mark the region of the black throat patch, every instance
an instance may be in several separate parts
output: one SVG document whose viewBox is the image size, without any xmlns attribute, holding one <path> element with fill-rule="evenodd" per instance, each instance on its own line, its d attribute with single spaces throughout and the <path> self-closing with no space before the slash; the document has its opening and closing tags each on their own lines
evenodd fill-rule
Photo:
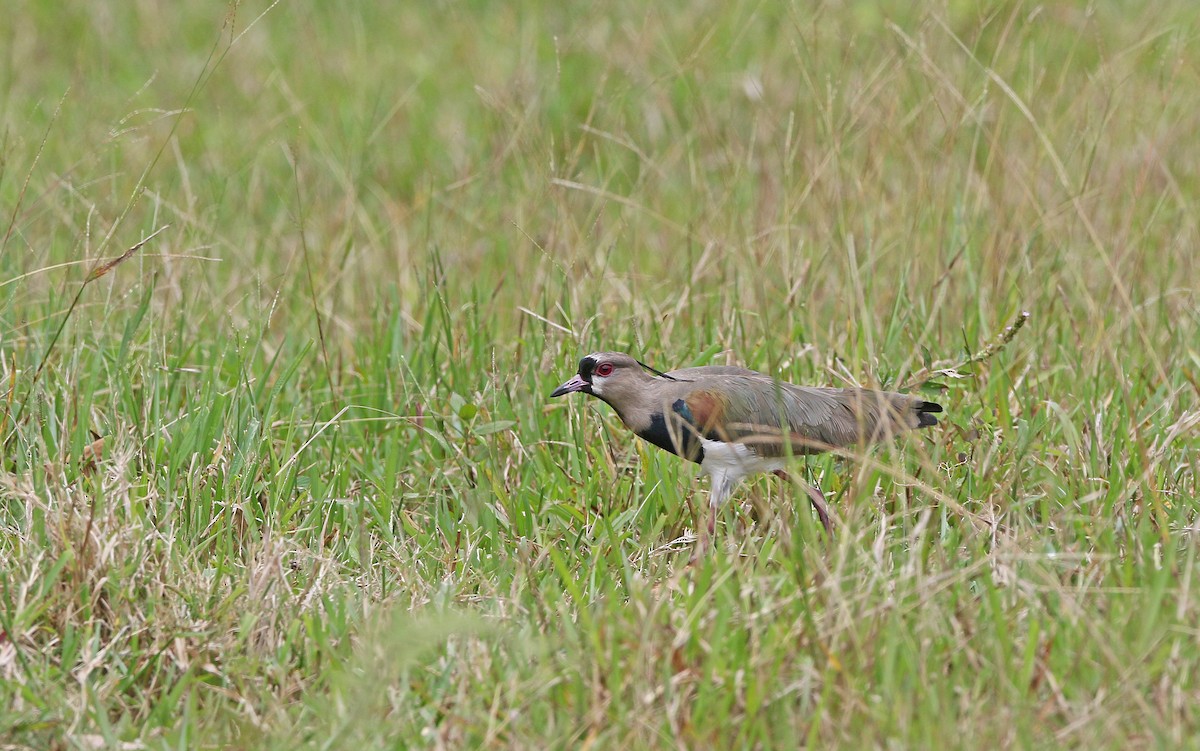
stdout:
<svg viewBox="0 0 1200 751">
<path fill-rule="evenodd" d="M 704 450 L 696 431 L 687 418 L 691 414 L 681 398 L 673 406 L 671 417 L 674 424 L 668 425 L 667 416 L 661 413 L 652 415 L 650 425 L 643 430 L 636 433 L 639 437 L 661 448 L 688 460 L 698 463 L 704 462 Z"/>
</svg>

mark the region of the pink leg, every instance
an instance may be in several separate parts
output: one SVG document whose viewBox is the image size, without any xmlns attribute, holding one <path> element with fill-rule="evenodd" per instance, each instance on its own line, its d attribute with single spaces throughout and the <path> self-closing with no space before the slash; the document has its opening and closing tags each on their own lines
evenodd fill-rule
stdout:
<svg viewBox="0 0 1200 751">
<path fill-rule="evenodd" d="M 710 505 L 709 517 L 706 525 L 694 549 L 688 565 L 693 566 L 698 565 L 702 555 L 709 550 L 715 536 L 716 508 L 715 506 Z"/>
<path fill-rule="evenodd" d="M 818 488 L 805 482 L 801 482 L 806 491 L 815 510 L 828 536 L 832 539 L 834 531 L 834 527 L 825 497 Z M 790 475 L 784 470 L 776 470 L 773 474 L 788 482 L 792 482 Z"/>
<path fill-rule="evenodd" d="M 726 472 L 716 472 L 711 477 L 712 486 L 709 498 L 709 512 L 706 529 L 706 534 L 702 536 L 701 543 L 697 549 L 696 556 L 712 544 L 715 538 L 715 531 L 718 509 L 729 497 L 738 478 L 732 477 Z"/>
</svg>

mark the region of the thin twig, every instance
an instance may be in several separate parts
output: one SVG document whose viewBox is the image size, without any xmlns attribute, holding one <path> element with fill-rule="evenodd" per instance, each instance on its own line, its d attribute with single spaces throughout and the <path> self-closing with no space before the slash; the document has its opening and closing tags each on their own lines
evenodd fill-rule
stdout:
<svg viewBox="0 0 1200 751">
<path fill-rule="evenodd" d="M 147 243 L 170 227 L 170 225 L 164 225 L 142 240 L 132 246 L 116 259 L 103 263 L 98 262 L 90 271 L 78 289 L 76 294 L 54 333 L 39 363 L 29 384 L 29 392 L 31 396 L 33 389 L 45 368 L 68 321 L 80 301 L 85 290 L 90 284 L 130 258 Z M 25 405 L 30 400 L 26 398 L 18 406 L 13 422 L 14 426 L 20 425 Z"/>
<path fill-rule="evenodd" d="M 298 163 L 292 148 L 287 148 L 286 152 L 293 171 L 293 177 L 297 206 L 297 218 L 303 258 L 322 356 L 324 362 L 327 380 L 334 395 L 338 397 L 338 389 L 333 377 L 333 372 L 326 343 L 323 324 L 318 304 L 306 235 L 305 218 L 305 209 L 298 172 Z"/>
<path fill-rule="evenodd" d="M 939 376 L 962 377 L 960 370 L 964 367 L 991 359 L 1012 341 L 1031 316 L 1030 312 L 1022 311 L 1012 323 L 1006 327 L 983 349 L 957 362 L 941 361 L 917 371 L 900 388 L 906 390 L 921 386 L 933 378 Z"/>
</svg>

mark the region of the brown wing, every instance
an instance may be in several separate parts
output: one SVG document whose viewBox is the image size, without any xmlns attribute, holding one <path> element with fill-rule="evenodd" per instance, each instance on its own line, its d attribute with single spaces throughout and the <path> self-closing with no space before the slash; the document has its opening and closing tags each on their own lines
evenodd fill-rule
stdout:
<svg viewBox="0 0 1200 751">
<path fill-rule="evenodd" d="M 937 423 L 930 412 L 941 412 L 940 406 L 903 394 L 862 389 L 845 389 L 802 387 L 774 381 L 752 371 L 753 375 L 721 374 L 719 382 L 700 380 L 675 411 L 706 438 L 744 443 L 763 456 L 812 453 L 886 439 L 898 433 Z"/>
</svg>

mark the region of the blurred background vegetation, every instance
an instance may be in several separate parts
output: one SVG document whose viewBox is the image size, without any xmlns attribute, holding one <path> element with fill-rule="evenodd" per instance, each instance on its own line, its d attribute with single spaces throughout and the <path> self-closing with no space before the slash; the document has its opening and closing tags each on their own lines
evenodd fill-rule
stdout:
<svg viewBox="0 0 1200 751">
<path fill-rule="evenodd" d="M 4 460 L 0 481 L 0 729 L 10 747 L 615 746 L 1188 745 L 1197 736 L 1197 603 L 1191 599 L 1200 418 L 1198 211 L 1198 15 L 1192 3 L 755 2 L 595 3 L 40 2 L 16 0 L 0 30 L 0 371 Z M 587 351 L 624 348 L 663 368 L 734 361 L 802 383 L 904 385 L 993 345 L 1024 311 L 1029 323 L 1004 347 L 927 385 L 949 409 L 945 429 L 853 464 L 824 458 L 807 466 L 836 495 L 847 533 L 825 546 L 793 490 L 756 482 L 723 517 L 724 550 L 688 569 L 694 470 L 637 446 L 602 405 L 545 401 Z M 166 226 L 103 277 L 98 269 Z"/>
</svg>

